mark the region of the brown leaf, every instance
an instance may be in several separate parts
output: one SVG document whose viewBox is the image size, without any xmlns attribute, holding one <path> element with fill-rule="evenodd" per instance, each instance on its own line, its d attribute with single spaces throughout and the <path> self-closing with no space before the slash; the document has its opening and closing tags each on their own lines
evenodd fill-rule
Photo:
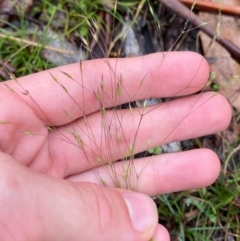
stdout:
<svg viewBox="0 0 240 241">
<path fill-rule="evenodd" d="M 219 44 L 215 43 L 212 49 L 205 53 L 205 55 L 209 62 L 211 69 L 211 71 L 216 73 L 215 83 L 219 85 L 220 94 L 221 93 L 225 96 L 236 109 L 240 110 L 240 64 L 233 60 L 228 52 L 222 47 Z M 220 35 L 225 38 L 240 46 L 240 26 L 236 17 L 222 16 L 221 17 Z M 199 13 L 200 17 L 204 22 L 208 22 L 214 20 L 210 25 L 215 29 L 217 29 L 217 25 L 219 21 L 218 16 L 216 15 L 204 13 Z M 211 39 L 201 32 L 200 35 L 204 49 L 207 49 Z M 238 0 L 221 0 L 222 4 L 226 4 L 234 6 L 238 6 L 239 2 Z M 216 2 L 213 0 L 208 0 L 211 2 Z"/>
<path fill-rule="evenodd" d="M 0 26 L 2 26 L 4 25 L 4 21 L 8 21 L 9 16 L 10 15 L 6 13 L 10 13 L 12 10 L 17 9 L 20 11 L 22 11 L 27 12 L 27 11 L 32 4 L 33 2 L 33 0 L 4 0 L 0 1 L 0 11 L 5 13 L 7 14 L 0 14 Z"/>
</svg>

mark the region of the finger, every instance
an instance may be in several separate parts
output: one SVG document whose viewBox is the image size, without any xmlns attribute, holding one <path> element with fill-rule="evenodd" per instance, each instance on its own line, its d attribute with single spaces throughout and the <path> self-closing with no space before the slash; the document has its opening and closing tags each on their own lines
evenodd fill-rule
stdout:
<svg viewBox="0 0 240 241">
<path fill-rule="evenodd" d="M 130 161 L 122 163 L 120 162 L 114 164 L 114 168 L 99 167 L 93 170 L 76 175 L 68 177 L 69 180 L 76 182 L 89 182 L 106 185 L 111 187 L 118 185 L 122 188 L 129 188 L 134 189 L 151 196 L 173 192 L 205 187 L 210 185 L 218 178 L 220 171 L 220 163 L 219 159 L 215 153 L 207 149 L 198 149 L 185 152 L 164 154 Z"/>
<path fill-rule="evenodd" d="M 170 241 L 170 236 L 167 230 L 166 229 L 166 228 L 159 224 L 157 227 L 154 237 L 153 236 L 152 241 Z"/>
<path fill-rule="evenodd" d="M 154 97 L 168 97 L 186 95 L 198 91 L 206 84 L 209 73 L 209 68 L 205 59 L 201 56 L 195 53 L 187 52 L 181 52 L 173 53 L 160 53 L 139 57 L 127 59 L 94 60 L 82 62 L 81 67 L 77 64 L 65 66 L 20 78 L 16 81 L 10 81 L 6 84 L 16 92 L 20 94 L 22 99 L 37 113 L 41 120 L 44 120 L 47 124 L 56 126 L 65 124 L 75 119 L 94 112 L 98 110 L 103 106 L 106 108 L 139 99 Z M 72 118 L 68 118 L 70 114 Z"/>
<path fill-rule="evenodd" d="M 82 120 L 67 128 L 75 131 L 75 136 L 68 135 L 64 138 L 72 143 L 70 146 L 68 142 L 66 147 L 66 142 L 57 139 L 57 133 L 52 133 L 49 145 L 52 154 L 57 161 L 56 165 L 60 163 L 64 164 L 64 176 L 76 174 L 106 163 L 111 163 L 127 156 L 131 156 L 132 152 L 137 153 L 169 142 L 183 140 L 219 132 L 227 127 L 231 118 L 231 110 L 229 104 L 223 96 L 210 92 L 203 94 L 182 98 L 165 103 L 159 107 L 147 113 L 143 118 L 138 112 L 133 110 L 132 113 L 128 110 L 122 114 L 117 114 L 117 118 L 111 116 L 111 111 L 108 117 L 110 119 L 105 118 L 104 127 L 102 124 L 102 116 L 98 114 L 91 115 L 88 119 L 88 126 L 84 130 L 79 128 L 79 126 L 84 126 L 84 121 Z M 77 142 L 76 133 L 81 137 L 81 143 Z M 59 129 L 60 132 L 67 133 L 65 129 Z"/>
<path fill-rule="evenodd" d="M 33 161 L 37 155 L 41 161 L 46 160 L 48 152 L 39 152 L 39 149 L 43 150 L 47 150 L 47 145 L 48 129 L 45 127 L 43 122 L 39 119 L 31 108 L 19 98 L 19 96 L 11 92 L 5 88 L 3 90 L 3 83 L 0 84 L 0 91 L 1 95 L 0 100 L 0 147 L 2 151 L 9 154 L 14 157 L 18 161 L 23 164 L 27 165 Z M 38 136 L 33 136 L 36 134 Z M 48 162 L 47 166 L 50 164 Z"/>
<path fill-rule="evenodd" d="M 89 241 L 93 240 L 106 241 L 111 240 L 148 241 L 154 235 L 157 225 L 158 220 L 156 207 L 153 201 L 145 195 L 134 193 L 128 191 L 105 188 L 89 183 L 73 183 L 65 180 L 53 179 L 38 173 L 32 171 L 16 162 L 9 156 L 0 152 L 0 165 L 1 179 L 0 190 L 5 195 L 0 196 L 1 217 L 0 215 L 1 231 L 1 236 L 6 240 L 60 240 L 64 241 L 75 240 L 80 240 Z"/>
</svg>

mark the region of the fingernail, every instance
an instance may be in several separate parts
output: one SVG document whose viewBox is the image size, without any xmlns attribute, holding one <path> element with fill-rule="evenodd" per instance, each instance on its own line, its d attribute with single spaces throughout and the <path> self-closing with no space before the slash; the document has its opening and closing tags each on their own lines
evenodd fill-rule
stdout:
<svg viewBox="0 0 240 241">
<path fill-rule="evenodd" d="M 143 194 L 135 193 L 123 193 L 122 196 L 124 199 L 127 206 L 132 223 L 133 226 L 136 230 L 140 232 L 144 232 L 149 231 L 149 229 L 153 228 L 153 226 L 157 224 L 157 211 L 156 206 L 152 199 L 149 197 Z"/>
</svg>

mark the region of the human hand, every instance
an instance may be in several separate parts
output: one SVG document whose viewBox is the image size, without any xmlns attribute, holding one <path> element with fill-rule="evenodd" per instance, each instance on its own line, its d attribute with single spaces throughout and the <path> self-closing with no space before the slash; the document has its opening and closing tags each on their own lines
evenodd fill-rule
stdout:
<svg viewBox="0 0 240 241">
<path fill-rule="evenodd" d="M 151 199 L 143 194 L 154 195 L 206 186 L 211 184 L 219 174 L 220 164 L 216 155 L 210 150 L 202 149 L 181 153 L 166 154 L 138 160 L 133 163 L 137 173 L 141 173 L 136 180 L 140 194 L 114 188 L 114 183 L 103 163 L 108 163 L 108 155 L 111 148 L 111 160 L 118 160 L 125 156 L 126 148 L 119 148 L 120 144 L 115 141 L 108 142 L 102 138 L 102 114 L 96 96 L 101 85 L 102 75 L 104 80 L 103 102 L 106 108 L 111 107 L 114 102 L 112 98 L 112 75 L 108 65 L 101 60 L 95 60 L 82 63 L 82 73 L 78 65 L 70 65 L 20 78 L 17 82 L 13 80 L 1 85 L 0 120 L 0 149 L 11 156 L 0 153 L 1 193 L 6 193 L 0 199 L 0 208 L 4 211 L 0 218 L 0 235 L 8 240 L 149 240 L 153 237 L 157 240 L 169 240 L 168 235 L 164 228 L 157 224 L 157 212 Z M 209 70 L 206 62 L 198 55 L 191 53 L 168 53 L 161 63 L 162 54 L 155 54 L 138 58 L 110 60 L 114 73 L 124 81 L 124 90 L 118 100 L 118 104 L 149 97 L 149 93 L 154 97 L 189 95 L 204 87 L 208 78 Z M 151 146 L 157 146 L 167 142 L 192 138 L 217 132 L 227 127 L 231 117 L 231 110 L 227 101 L 220 94 L 213 97 L 213 93 L 203 93 L 170 101 L 164 104 L 160 108 L 146 107 L 149 112 L 142 119 L 134 147 L 136 154 L 147 147 L 146 141 L 151 137 Z M 135 110 L 125 112 L 121 121 L 122 141 L 134 141 L 135 130 L 132 123 L 138 123 L 141 116 Z M 79 133 L 88 151 L 76 144 L 76 135 L 69 134 L 64 130 L 74 130 Z M 132 198 L 136 212 L 132 211 L 135 222 L 132 223 L 127 206 Z M 84 79 L 84 88 L 61 72 L 70 73 L 72 78 L 76 80 Z M 99 176 L 110 188 L 100 187 Z M 63 88 L 52 79 L 57 79 L 71 95 L 67 95 Z M 121 163 L 116 163 L 116 169 L 121 172 Z M 56 126 L 51 132 L 45 126 Z M 95 160 L 97 156 L 101 157 L 101 164 Z M 106 110 L 108 117 L 112 115 L 110 110 Z M 148 86 L 154 86 L 150 92 Z"/>
</svg>

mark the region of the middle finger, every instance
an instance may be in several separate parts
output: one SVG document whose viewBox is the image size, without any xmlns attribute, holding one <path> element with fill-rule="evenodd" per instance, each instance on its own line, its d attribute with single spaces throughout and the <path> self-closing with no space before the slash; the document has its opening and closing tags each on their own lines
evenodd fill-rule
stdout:
<svg viewBox="0 0 240 241">
<path fill-rule="evenodd" d="M 104 119 L 100 113 L 95 113 L 89 116 L 87 120 L 81 119 L 75 122 L 70 126 L 62 127 L 56 131 L 50 133 L 50 151 L 54 154 L 53 158 L 65 166 L 64 173 L 64 177 L 86 171 L 93 168 L 107 163 L 111 164 L 115 161 L 150 148 L 174 141 L 182 140 L 215 133 L 223 129 L 228 125 L 231 115 L 231 111 L 227 102 L 221 95 L 211 92 L 178 99 L 167 102 L 157 107 L 149 107 L 144 110 L 140 109 L 111 111 L 106 111 Z M 64 133 L 64 137 L 59 138 L 59 133 Z"/>
</svg>

